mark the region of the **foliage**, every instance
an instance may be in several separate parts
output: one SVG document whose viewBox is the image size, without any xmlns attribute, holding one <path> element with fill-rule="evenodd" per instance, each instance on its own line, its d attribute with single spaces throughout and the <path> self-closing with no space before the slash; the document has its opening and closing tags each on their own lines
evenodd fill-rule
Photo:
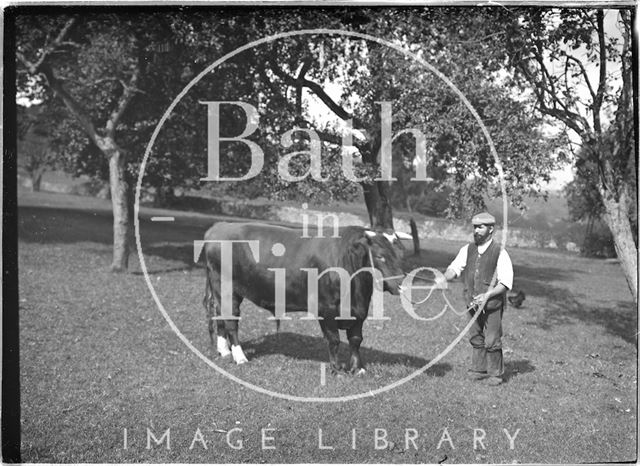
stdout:
<svg viewBox="0 0 640 466">
<path fill-rule="evenodd" d="M 376 102 L 393 102 L 393 132 L 412 127 L 422 131 L 429 142 L 428 182 L 409 181 L 409 169 L 391 187 L 401 204 L 406 204 L 406 196 L 439 198 L 442 191 L 450 194 L 448 214 L 459 217 L 482 206 L 486 193 L 497 194 L 498 178 L 494 160 L 476 122 L 454 93 L 439 79 L 401 54 L 374 42 L 334 35 L 293 36 L 246 50 L 206 75 L 180 102 L 164 125 L 145 170 L 144 185 L 208 189 L 211 184 L 200 181 L 206 172 L 206 108 L 200 101 L 241 101 L 253 104 L 260 113 L 260 127 L 250 138 L 264 150 L 264 169 L 249 183 L 224 183 L 227 194 L 324 201 L 353 198 L 361 189 L 342 175 L 340 145 L 344 131 L 334 121 L 352 119 L 353 127 L 364 130 L 365 138 L 353 140 L 361 155 L 359 173 L 368 173 L 366 184 L 378 173 L 376 158 L 380 141 L 380 107 Z M 515 200 L 540 190 L 539 186 L 565 158 L 558 150 L 563 135 L 551 138 L 542 135 L 543 120 L 531 112 L 532 101 L 515 97 L 510 77 L 499 76 L 506 56 L 500 45 L 505 33 L 498 27 L 509 15 L 501 8 L 462 9 L 442 8 L 400 9 L 391 8 L 271 9 L 259 10 L 173 10 L 166 14 L 84 14 L 56 56 L 61 79 L 97 122 L 106 121 L 134 66 L 143 64 L 133 103 L 118 124 L 118 142 L 128 153 L 128 176 L 133 180 L 152 131 L 171 100 L 194 77 L 215 60 L 250 41 L 287 30 L 318 27 L 354 30 L 389 40 L 419 55 L 453 80 L 475 107 L 492 134 L 506 175 L 508 194 Z M 322 173 L 332 181 L 285 182 L 277 173 L 278 159 L 289 152 L 280 145 L 281 134 L 295 127 L 314 128 L 322 138 Z M 66 160 L 78 172 L 105 179 L 108 173 L 106 164 L 76 123 L 68 123 L 69 147 Z M 63 26 L 65 15 L 48 17 L 24 16 L 19 23 L 19 51 L 30 56 Z M 249 170 L 248 152 L 243 144 L 225 144 L 221 154 L 223 176 L 239 176 Z M 239 134 L 246 123 L 236 109 L 222 107 L 220 122 L 222 136 Z M 302 95 L 315 95 L 335 118 L 330 124 L 313 121 L 313 114 Z M 411 137 L 402 137 L 397 143 L 403 167 L 412 167 L 416 147 Z M 292 160 L 292 172 L 303 173 L 309 162 L 302 154 Z M 21 76 L 18 84 L 25 94 L 39 88 Z M 342 90 L 337 99 L 327 91 L 333 86 Z M 300 140 L 299 151 L 309 148 Z"/>
<path fill-rule="evenodd" d="M 549 179 L 551 171 L 566 162 L 566 156 L 560 149 L 566 142 L 562 131 L 554 136 L 542 134 L 544 119 L 532 111 L 533 101 L 516 96 L 513 80 L 498 73 L 506 59 L 498 37 L 505 34 L 496 25 L 503 21 L 504 13 L 501 9 L 445 9 L 391 10 L 381 14 L 382 18 L 363 27 L 366 32 L 384 37 L 388 35 L 401 45 L 412 51 L 452 80 L 469 101 L 487 127 L 493 139 L 505 176 L 507 193 L 514 204 L 519 205 L 524 197 L 539 193 L 541 184 Z M 348 95 L 367 89 L 357 110 L 371 116 L 375 101 L 386 100 L 393 101 L 393 121 L 394 131 L 415 127 L 424 133 L 428 142 L 428 182 L 410 181 L 403 169 L 411 171 L 416 153 L 414 142 L 405 137 L 399 141 L 402 163 L 396 164 L 399 179 L 396 197 L 404 198 L 411 191 L 442 190 L 450 192 L 447 214 L 454 217 L 465 217 L 475 210 L 483 208 L 486 195 L 500 195 L 497 164 L 477 123 L 470 112 L 447 85 L 424 67 L 396 52 L 367 45 L 371 57 L 367 73 L 352 73 Z M 403 24 L 403 28 L 394 28 L 392 24 Z"/>
<path fill-rule="evenodd" d="M 536 98 L 538 111 L 564 124 L 578 138 L 580 149 L 578 153 L 587 175 L 586 183 L 593 183 L 599 194 L 603 207 L 603 217 L 613 235 L 616 251 L 635 299 L 637 300 L 637 236 L 632 225 L 633 217 L 637 218 L 637 196 L 636 134 L 633 91 L 635 87 L 633 72 L 632 22 L 633 11 L 629 9 L 606 11 L 602 9 L 520 9 L 517 20 L 510 22 L 508 39 L 509 65 L 514 71 L 517 82 L 524 88 L 531 89 Z M 616 28 L 605 28 L 605 15 L 616 15 Z M 597 210 L 597 202 L 590 207 Z"/>
<path fill-rule="evenodd" d="M 39 190 L 39 182 L 45 170 L 57 168 L 58 155 L 56 151 L 55 131 L 58 120 L 55 113 L 51 108 L 44 105 L 26 107 L 19 106 L 17 113 L 18 125 L 17 123 L 18 135 L 17 141 L 18 147 L 18 165 L 28 173 L 32 180 L 32 190 Z"/>
</svg>

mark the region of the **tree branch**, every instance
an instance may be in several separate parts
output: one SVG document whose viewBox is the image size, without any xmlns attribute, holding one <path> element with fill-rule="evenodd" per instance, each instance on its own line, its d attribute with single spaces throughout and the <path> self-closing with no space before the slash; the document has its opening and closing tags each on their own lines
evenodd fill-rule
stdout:
<svg viewBox="0 0 640 466">
<path fill-rule="evenodd" d="M 64 44 L 64 40 L 69 31 L 76 21 L 75 16 L 67 21 L 52 43 L 45 45 L 44 50 L 41 55 L 35 63 L 31 63 L 20 51 L 16 53 L 17 58 L 27 69 L 32 75 L 42 74 L 47 81 L 48 85 L 53 91 L 59 97 L 81 125 L 87 135 L 93 143 L 100 147 L 98 134 L 94 125 L 86 109 L 64 88 L 63 84 L 57 77 L 54 71 L 50 65 L 46 60 L 56 48 Z"/>
<path fill-rule="evenodd" d="M 543 96 L 545 91 L 549 96 L 552 104 L 554 108 L 560 107 L 564 112 L 571 112 L 563 101 L 559 99 L 556 87 L 552 77 L 544 63 L 544 58 L 541 53 L 536 53 L 535 58 L 539 65 L 543 75 L 543 80 L 541 84 L 543 91 Z M 549 87 L 545 88 L 544 82 L 545 80 L 549 83 Z"/>
<path fill-rule="evenodd" d="M 523 61 L 517 64 L 518 67 L 525 78 L 532 86 L 540 107 L 540 111 L 550 116 L 557 118 L 578 134 L 582 135 L 588 130 L 589 126 L 585 118 L 575 112 L 570 111 L 559 99 L 557 95 L 553 94 L 553 90 L 555 90 L 555 86 L 549 89 L 545 86 L 545 77 L 548 81 L 550 77 L 541 57 L 535 52 L 533 59 L 540 65 L 543 79 L 539 80 L 527 69 L 527 61 Z M 549 107 L 546 102 L 545 93 L 549 94 L 553 107 Z M 560 103 L 560 108 L 555 104 Z"/>
<path fill-rule="evenodd" d="M 567 64 L 569 60 L 573 61 L 578 65 L 586 83 L 593 100 L 594 100 L 595 103 L 596 95 L 596 94 L 592 86 L 585 69 L 581 61 L 576 58 L 572 56 L 567 54 L 566 56 L 567 60 Z"/>
<path fill-rule="evenodd" d="M 325 105 L 335 114 L 340 118 L 344 120 L 353 119 L 352 115 L 345 110 L 338 104 L 331 99 L 320 85 L 307 79 L 297 79 L 280 70 L 277 66 L 273 65 L 272 68 L 275 74 L 289 85 L 306 87 L 316 94 Z"/>
<path fill-rule="evenodd" d="M 301 68 L 296 79 L 296 109 L 297 113 L 301 116 L 302 112 L 302 84 L 304 77 L 309 69 L 312 63 L 311 57 L 307 56 L 304 60 Z"/>
<path fill-rule="evenodd" d="M 49 86 L 62 100 L 67 108 L 71 111 L 83 128 L 85 132 L 94 143 L 99 146 L 96 129 L 90 117 L 86 111 L 66 90 L 60 81 L 56 77 L 48 63 L 42 63 L 39 67 L 39 72 L 43 74 L 47 80 Z"/>
<path fill-rule="evenodd" d="M 594 129 L 596 133 L 600 138 L 601 131 L 600 112 L 606 85 L 606 61 L 607 59 L 603 20 L 604 14 L 602 10 L 597 10 L 597 30 L 599 42 L 599 64 L 600 68 L 598 89 L 593 103 L 594 123 Z"/>
<path fill-rule="evenodd" d="M 124 90 L 119 102 L 117 109 L 113 111 L 109 119 L 106 124 L 107 135 L 115 139 L 115 129 L 117 125 L 127 108 L 133 98 L 138 91 L 136 87 L 140 74 L 140 69 L 137 65 L 128 85 L 121 81 Z"/>
<path fill-rule="evenodd" d="M 20 61 L 26 66 L 30 73 L 37 74 L 47 58 L 55 49 L 61 45 L 63 45 L 65 37 L 76 21 L 76 17 L 71 17 L 65 24 L 59 33 L 51 44 L 46 44 L 43 48 L 43 53 L 35 63 L 29 62 L 23 54 L 18 52 L 17 55 Z"/>
</svg>

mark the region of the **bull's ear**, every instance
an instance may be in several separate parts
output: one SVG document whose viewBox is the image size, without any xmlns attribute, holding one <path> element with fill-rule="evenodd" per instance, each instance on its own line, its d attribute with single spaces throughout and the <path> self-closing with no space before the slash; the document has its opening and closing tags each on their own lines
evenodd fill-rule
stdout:
<svg viewBox="0 0 640 466">
<path fill-rule="evenodd" d="M 403 232 L 395 232 L 395 236 L 396 235 L 398 239 L 403 240 L 412 240 L 413 238 L 413 236 L 407 233 Z"/>
</svg>

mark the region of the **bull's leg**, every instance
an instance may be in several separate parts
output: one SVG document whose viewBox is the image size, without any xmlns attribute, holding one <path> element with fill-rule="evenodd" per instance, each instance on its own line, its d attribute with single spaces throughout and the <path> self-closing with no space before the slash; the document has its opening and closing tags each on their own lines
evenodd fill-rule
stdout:
<svg viewBox="0 0 640 466">
<path fill-rule="evenodd" d="M 226 357 L 231 355 L 231 350 L 229 346 L 225 324 L 223 320 L 216 320 L 215 325 L 217 329 L 216 348 L 221 357 Z M 216 302 L 214 305 L 216 309 L 216 315 L 220 315 L 219 310 L 219 306 Z M 209 325 L 211 334 L 211 329 L 214 325 L 214 321 L 210 319 Z"/>
<path fill-rule="evenodd" d="M 350 348 L 350 371 L 352 374 L 361 375 L 366 372 L 359 351 L 362 340 L 362 329 L 363 321 L 358 319 L 353 326 L 347 329 L 347 335 Z"/>
<path fill-rule="evenodd" d="M 238 336 L 238 320 L 225 320 L 225 327 L 231 343 L 231 353 L 235 362 L 238 364 L 242 364 L 248 362 L 248 361 L 240 345 L 240 342 Z M 233 293 L 232 314 L 235 318 L 240 316 L 240 305 L 243 299 L 240 295 Z"/>
<path fill-rule="evenodd" d="M 331 373 L 335 374 L 339 371 L 343 371 L 343 368 L 339 366 L 337 357 L 340 339 L 338 328 L 335 320 L 329 320 L 325 319 L 319 321 L 324 336 L 328 343 L 329 354 Z"/>
<path fill-rule="evenodd" d="M 207 317 L 209 335 L 212 347 L 214 344 L 214 336 L 216 336 L 215 341 L 215 347 L 220 356 L 225 357 L 231 354 L 223 320 L 217 320 L 213 318 L 220 315 L 219 295 L 213 284 L 213 280 L 215 280 L 215 272 L 207 267 L 207 280 L 204 301 Z"/>
</svg>

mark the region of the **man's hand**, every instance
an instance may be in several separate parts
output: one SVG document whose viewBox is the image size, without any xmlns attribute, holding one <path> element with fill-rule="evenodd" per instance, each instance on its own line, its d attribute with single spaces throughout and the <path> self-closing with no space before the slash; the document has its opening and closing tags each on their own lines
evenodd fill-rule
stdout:
<svg viewBox="0 0 640 466">
<path fill-rule="evenodd" d="M 444 274 L 444 278 L 448 281 L 453 279 L 456 278 L 456 274 L 451 268 L 447 268 L 447 269 Z"/>
<path fill-rule="evenodd" d="M 490 295 L 489 291 L 488 293 L 483 293 L 475 296 L 472 301 L 472 304 L 478 306 L 485 302 L 489 299 Z"/>
<path fill-rule="evenodd" d="M 447 279 L 445 275 L 440 274 L 436 274 L 435 279 L 435 287 L 439 289 L 446 289 L 446 284 L 448 280 Z"/>
</svg>

